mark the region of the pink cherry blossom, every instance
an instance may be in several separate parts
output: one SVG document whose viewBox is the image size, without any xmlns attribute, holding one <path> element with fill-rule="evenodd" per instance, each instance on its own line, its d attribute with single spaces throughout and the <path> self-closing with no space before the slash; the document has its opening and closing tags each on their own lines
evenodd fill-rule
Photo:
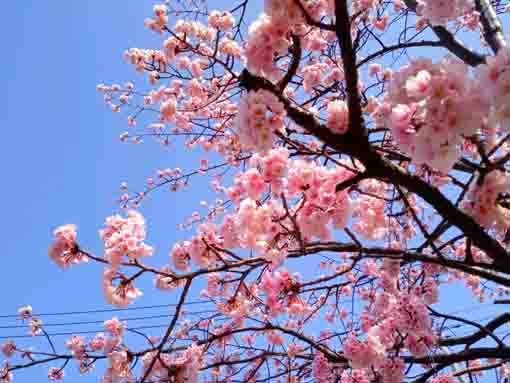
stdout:
<svg viewBox="0 0 510 383">
<path fill-rule="evenodd" d="M 8 340 L 2 344 L 0 348 L 5 357 L 8 358 L 12 357 L 15 353 L 17 349 L 16 348 L 16 343 L 12 340 Z"/>
<path fill-rule="evenodd" d="M 282 105 L 275 96 L 268 92 L 261 91 L 249 92 L 243 96 L 239 104 L 238 131 L 241 142 L 246 148 L 255 150 L 262 153 L 268 152 L 272 147 L 274 140 L 274 132 L 280 132 L 283 128 L 283 120 L 285 117 L 285 112 Z"/>
<path fill-rule="evenodd" d="M 55 238 L 49 249 L 49 256 L 57 265 L 63 268 L 68 268 L 71 264 L 75 264 L 83 262 L 87 262 L 88 258 L 86 255 L 80 252 L 76 241 L 76 225 L 68 224 L 58 227 L 53 233 Z"/>
<path fill-rule="evenodd" d="M 134 210 L 130 210 L 125 218 L 117 215 L 107 218 L 105 225 L 106 227 L 100 231 L 100 236 L 105 245 L 105 255 L 114 269 L 120 266 L 123 257 L 126 256 L 130 259 L 136 259 L 142 257 L 151 256 L 153 252 L 153 248 L 144 242 L 146 234 L 145 231 L 145 222 L 143 216 Z"/>
<path fill-rule="evenodd" d="M 51 367 L 48 372 L 48 376 L 49 380 L 54 381 L 62 380 L 64 377 L 64 372 L 63 368 Z"/>
<path fill-rule="evenodd" d="M 347 106 L 345 102 L 341 100 L 337 100 L 335 101 L 331 101 L 328 105 L 328 127 L 334 132 L 340 134 L 344 134 L 348 129 L 348 110 Z"/>
</svg>

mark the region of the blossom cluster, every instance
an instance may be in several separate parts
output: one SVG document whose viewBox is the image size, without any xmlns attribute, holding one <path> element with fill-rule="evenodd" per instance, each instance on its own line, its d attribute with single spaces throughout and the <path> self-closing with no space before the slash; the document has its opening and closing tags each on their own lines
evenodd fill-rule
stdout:
<svg viewBox="0 0 510 383">
<path fill-rule="evenodd" d="M 380 368 L 384 380 L 390 382 L 398 382 L 403 378 L 404 364 L 402 360 L 389 358 L 388 351 L 400 342 L 412 354 L 416 356 L 425 356 L 436 343 L 436 337 L 433 332 L 432 323 L 428 309 L 428 305 L 437 302 L 438 289 L 437 282 L 434 278 L 434 269 L 424 270 L 425 279 L 420 286 L 407 286 L 400 278 L 400 264 L 398 260 L 385 259 L 378 267 L 373 261 L 366 261 L 365 272 L 369 275 L 374 275 L 378 277 L 378 290 L 366 297 L 370 303 L 360 316 L 362 322 L 361 329 L 365 335 L 364 339 L 359 337 L 356 333 L 350 333 L 344 343 L 344 354 L 354 369 Z"/>
<path fill-rule="evenodd" d="M 239 103 L 239 114 L 237 126 L 241 144 L 248 149 L 253 149 L 258 152 L 264 153 L 270 150 L 273 146 L 275 132 L 281 132 L 283 128 L 283 121 L 286 115 L 283 105 L 272 93 L 262 90 L 257 91 L 250 91 L 243 95 Z"/>
<path fill-rule="evenodd" d="M 284 54 L 291 44 L 290 37 L 292 33 L 302 35 L 304 47 L 312 51 L 320 51 L 326 47 L 328 41 L 334 38 L 334 33 L 321 31 L 317 29 L 305 27 L 303 10 L 311 17 L 319 19 L 324 16 L 331 16 L 334 12 L 334 4 L 330 0 L 304 1 L 299 5 L 293 0 L 267 0 L 265 4 L 264 11 L 255 22 L 250 25 L 247 43 L 243 53 L 245 57 L 247 69 L 254 74 L 262 75 L 271 80 L 279 78 L 281 74 L 280 69 L 274 62 L 274 57 L 279 54 Z"/>
<path fill-rule="evenodd" d="M 375 205 L 368 200 L 378 200 L 369 196 L 362 198 L 368 202 L 357 210 L 347 190 L 336 191 L 336 185 L 354 176 L 353 172 L 341 166 L 327 167 L 313 161 L 299 160 L 289 160 L 289 153 L 285 148 L 271 149 L 266 155 L 256 154 L 251 160 L 252 167 L 235 177 L 233 186 L 222 189 L 237 206 L 233 213 L 224 215 L 221 223 L 203 223 L 198 226 L 198 233 L 192 240 L 175 244 L 170 255 L 176 270 L 189 270 L 192 264 L 202 267 L 206 267 L 218 261 L 213 248 L 242 248 L 254 250 L 272 264 L 273 268 L 280 266 L 285 260 L 287 246 L 293 248 L 299 245 L 299 238 L 306 241 L 316 238 L 327 239 L 331 238 L 332 230 L 340 230 L 346 227 L 355 210 L 363 222 L 366 216 L 372 217 L 372 224 L 359 223 L 355 228 L 369 237 L 387 221 L 384 215 L 384 207 L 374 211 Z M 294 240 L 287 242 L 283 227 L 294 227 Z M 305 198 L 291 208 L 286 207 L 286 200 L 292 201 L 301 197 Z M 266 192 L 272 197 L 262 201 Z M 371 188 L 376 194 L 384 189 Z"/>
<path fill-rule="evenodd" d="M 198 383 L 198 379 L 199 371 L 202 366 L 202 355 L 205 347 L 192 344 L 182 352 L 176 353 L 171 355 L 167 354 L 161 354 L 156 351 L 145 354 L 142 358 L 143 368 L 142 376 L 148 372 L 148 377 L 154 380 L 163 381 L 171 379 L 177 383 Z M 174 368 L 169 368 L 170 365 Z"/>
<path fill-rule="evenodd" d="M 411 156 L 417 164 L 426 164 L 446 174 L 460 156 L 460 147 L 464 138 L 475 134 L 482 126 L 483 120 L 489 113 L 489 102 L 483 95 L 481 82 L 474 79 L 468 80 L 468 68 L 462 61 L 447 56 L 442 62 L 434 64 L 428 59 L 415 60 L 393 73 L 384 102 L 378 106 L 376 113 L 386 117 L 386 121 L 399 148 Z"/>
<path fill-rule="evenodd" d="M 506 133 L 510 131 L 510 47 L 502 47 L 495 56 L 487 56 L 487 65 L 480 65 L 477 69 L 477 75 L 480 81 L 483 85 L 482 90 L 486 98 L 490 100 L 492 116 L 491 122 L 494 123 L 499 131 Z"/>
<path fill-rule="evenodd" d="M 77 234 L 75 225 L 71 224 L 66 224 L 55 229 L 53 233 L 54 235 L 54 241 L 50 246 L 48 253 L 51 260 L 55 262 L 59 266 L 63 268 L 68 268 L 71 264 L 75 264 L 83 262 L 87 262 L 88 258 L 86 255 L 79 250 L 76 240 Z"/>
<path fill-rule="evenodd" d="M 266 14 L 262 14 L 250 27 L 249 31 L 248 40 L 244 49 L 243 53 L 246 58 L 246 65 L 248 70 L 252 73 L 258 75 L 264 75 L 270 78 L 274 78 L 279 76 L 278 71 L 273 62 L 274 56 L 285 52 L 290 45 L 287 35 L 289 31 L 289 27 L 287 23 L 282 23 L 278 24 Z"/>
<path fill-rule="evenodd" d="M 133 283 L 122 274 L 111 268 L 108 268 L 103 271 L 102 282 L 103 293 L 107 302 L 121 308 L 125 307 L 132 303 L 137 298 L 143 294 L 140 290 L 133 286 Z M 115 286 L 114 281 L 120 279 L 120 282 Z"/>
<path fill-rule="evenodd" d="M 449 21 L 453 21 L 461 16 L 475 12 L 474 7 L 474 0 L 451 0 L 447 1 L 441 0 L 418 0 L 417 13 L 423 17 L 432 25 L 446 25 Z"/>
<path fill-rule="evenodd" d="M 235 19 L 231 13 L 226 11 L 221 12 L 216 10 L 214 10 L 209 13 L 208 20 L 209 25 L 212 27 L 222 31 L 231 29 L 235 23 Z"/>
<path fill-rule="evenodd" d="M 503 230 L 509 227 L 510 223 L 509 197 L 510 185 L 510 176 L 499 170 L 494 170 L 484 176 L 482 180 L 472 184 L 468 194 L 467 198 L 463 203 L 463 209 L 471 215 L 481 225 L 487 228 L 495 228 L 499 230 Z"/>
<path fill-rule="evenodd" d="M 107 218 L 105 224 L 106 227 L 100 231 L 100 237 L 104 242 L 105 252 L 105 256 L 113 269 L 118 268 L 121 263 L 124 256 L 127 256 L 130 260 L 153 255 L 153 248 L 144 242 L 146 234 L 145 229 L 145 222 L 143 216 L 138 212 L 131 210 L 127 214 L 126 218 L 116 215 Z"/>
<path fill-rule="evenodd" d="M 329 129 L 338 134 L 344 134 L 348 129 L 348 108 L 346 103 L 342 100 L 336 100 L 328 103 L 327 110 L 327 124 Z"/>
<path fill-rule="evenodd" d="M 164 4 L 156 4 L 153 8 L 153 18 L 147 18 L 144 23 L 147 27 L 156 32 L 161 33 L 165 27 L 168 21 L 168 7 Z"/>
</svg>

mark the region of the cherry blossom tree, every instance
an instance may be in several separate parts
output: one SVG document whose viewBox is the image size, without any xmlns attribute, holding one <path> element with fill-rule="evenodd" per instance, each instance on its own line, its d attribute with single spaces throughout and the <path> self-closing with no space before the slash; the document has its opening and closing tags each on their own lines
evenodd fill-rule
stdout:
<svg viewBox="0 0 510 383">
<path fill-rule="evenodd" d="M 438 308 L 453 284 L 458 284 L 476 302 L 505 303 L 510 284 L 510 53 L 500 20 L 510 8 L 504 0 L 299 0 L 231 1 L 225 10 L 212 1 L 175 0 L 155 5 L 144 25 L 161 39 L 158 48 L 130 48 L 124 56 L 140 76 L 139 83 L 97 85 L 108 107 L 127 116 L 128 130 L 120 135 L 121 141 L 135 143 L 150 141 L 175 149 L 186 168 L 161 169 L 148 179 L 144 190 L 133 190 L 122 184 L 121 214 L 107 218 L 99 233 L 104 249 L 89 249 L 79 239 L 76 226 L 68 224 L 56 228 L 48 256 L 63 270 L 81 266 L 86 261 L 105 265 L 101 279 L 106 303 L 123 308 L 142 298 L 138 280 L 153 277 L 155 287 L 176 298 L 174 312 L 162 333 L 143 334 L 144 344 L 130 344 L 125 337 L 130 325 L 114 317 L 104 323 L 104 331 L 92 337 L 73 335 L 62 345 L 53 343 L 40 317 L 27 305 L 18 314 L 33 334 L 46 334 L 48 350 L 35 352 L 13 341 L 4 342 L 0 381 L 6 383 L 31 366 L 47 364 L 49 380 L 61 380 L 74 363 L 86 375 L 95 366 L 102 371 L 101 382 L 275 382 L 364 383 L 509 381 L 510 373 L 509 313 L 501 312 L 479 322 L 453 304 Z M 208 179 L 210 199 L 189 209 L 202 209 L 183 224 L 192 235 L 155 252 L 146 236 L 143 200 L 152 194 L 170 189 L 176 198 L 199 177 Z M 201 298 L 215 309 L 193 321 L 183 319 L 185 304 Z M 192 148 L 200 152 L 199 164 L 185 159 Z M 468 331 L 460 335 L 451 330 L 460 325 Z"/>
</svg>

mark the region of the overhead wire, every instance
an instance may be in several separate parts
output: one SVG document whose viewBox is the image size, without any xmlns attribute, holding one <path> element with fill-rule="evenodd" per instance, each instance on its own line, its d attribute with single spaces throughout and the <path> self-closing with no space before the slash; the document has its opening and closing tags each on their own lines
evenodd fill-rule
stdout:
<svg viewBox="0 0 510 383">
<path fill-rule="evenodd" d="M 32 315 L 37 317 L 52 316 L 80 315 L 86 314 L 105 313 L 127 311 L 142 310 L 155 308 L 176 307 L 178 304 L 163 304 L 161 305 L 157 305 L 141 306 L 121 308 L 98 309 L 94 309 L 81 311 L 59 312 L 33 313 Z M 184 303 L 183 306 L 187 306 L 200 304 L 211 303 L 211 301 L 207 300 L 203 300 L 201 301 L 193 301 Z M 0 319 L 15 318 L 19 318 L 19 314 L 9 314 L 5 315 L 0 315 Z"/>
<path fill-rule="evenodd" d="M 28 335 L 0 336 L 0 339 L 20 339 L 25 338 L 44 337 L 65 336 L 69 336 L 87 334 L 96 334 L 102 331 L 92 330 L 85 330 L 87 331 L 69 332 L 65 332 L 45 334 Z M 168 327 L 169 324 L 159 324 L 157 325 L 151 325 L 128 328 L 125 330 L 139 330 L 157 328 L 163 328 Z"/>
<path fill-rule="evenodd" d="M 51 333 L 27 334 L 5 335 L 0 335 L 0 340 L 4 339 L 17 339 L 42 337 L 66 336 L 92 334 L 97 334 L 104 331 L 104 329 L 88 330 L 77 329 L 73 331 L 66 331 Z M 157 324 L 132 327 L 126 327 L 126 331 L 134 330 L 138 330 L 158 328 L 164 328 L 169 326 L 169 322 L 165 324 Z M 146 320 L 156 319 L 166 317 L 171 317 L 173 314 L 166 314 L 164 315 L 159 315 L 144 317 L 124 318 L 118 319 L 121 321 Z M 185 317 L 187 316 L 217 313 L 217 310 L 205 310 L 201 311 L 181 314 Z M 96 321 L 73 322 L 76 324 L 99 324 L 105 321 Z M 46 327 L 49 325 L 59 326 L 60 325 L 66 325 L 61 323 L 55 323 L 53 324 L 46 324 L 42 327 Z M 22 326 L 19 327 L 25 328 L 29 327 L 28 325 Z"/>
<path fill-rule="evenodd" d="M 92 320 L 90 321 L 79 321 L 75 322 L 55 323 L 44 323 L 44 327 L 51 327 L 72 326 L 79 325 L 96 324 L 100 324 L 104 323 L 104 320 Z M 174 313 L 169 313 L 167 314 L 161 314 L 148 316 L 136 317 L 128 317 L 118 318 L 119 321 L 129 321 L 146 320 L 163 318 L 167 317 L 171 317 Z M 204 314 L 218 312 L 215 310 L 203 310 L 205 311 L 193 312 L 187 312 L 183 315 L 200 315 Z M 8 329 L 25 328 L 28 326 L 26 325 L 14 325 L 0 326 L 0 329 Z"/>
<path fill-rule="evenodd" d="M 93 309 L 80 311 L 56 312 L 49 312 L 32 314 L 37 317 L 64 316 L 105 313 L 124 312 L 165 308 L 178 306 L 175 304 L 162 304 L 160 305 L 152 305 L 118 308 Z M 105 320 L 91 320 L 87 321 L 77 321 L 57 323 L 45 323 L 43 327 L 61 327 L 80 326 L 94 324 L 102 324 Z M 130 317 L 129 316 L 120 318 L 119 320 L 129 322 L 143 320 L 150 320 L 170 317 L 174 314 L 170 312 L 165 314 L 156 314 L 148 316 Z M 74 331 L 66 331 L 54 333 L 48 333 L 47 336 L 59 336 L 97 333 L 102 330 L 82 330 L 78 329 Z M 483 303 L 466 307 L 453 311 L 452 314 L 459 314 L 465 312 L 471 313 L 482 309 L 487 310 L 488 303 Z M 466 330 L 470 325 L 463 323 L 453 325 L 448 326 L 442 329 L 448 331 L 455 330 Z M 1 335 L 0 339 L 10 339 L 33 338 L 33 335 Z M 215 313 L 217 310 L 204 310 L 195 312 L 185 312 L 184 315 L 189 316 Z M 200 301 L 193 301 L 184 303 L 184 306 L 212 304 L 213 302 L 209 300 L 202 300 Z M 498 312 L 503 312 L 503 310 L 498 310 L 491 315 L 484 315 L 470 320 L 480 322 L 492 318 Z M 20 324 L 21 325 L 4 325 L 0 326 L 0 330 L 7 330 L 25 328 L 29 326 Z M 162 325 L 149 325 L 130 328 L 136 330 L 166 327 L 163 323 Z M 0 319 L 15 318 L 19 318 L 19 314 L 10 314 L 6 315 L 0 315 Z M 35 336 L 45 336 L 43 333 Z M 495 309 L 500 307 L 490 306 Z"/>
</svg>

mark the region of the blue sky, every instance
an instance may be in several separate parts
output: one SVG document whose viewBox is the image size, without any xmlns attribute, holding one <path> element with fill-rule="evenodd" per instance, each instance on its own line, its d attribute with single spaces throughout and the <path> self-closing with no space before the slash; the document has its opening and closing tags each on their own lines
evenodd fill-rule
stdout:
<svg viewBox="0 0 510 383">
<path fill-rule="evenodd" d="M 99 82 L 128 80 L 138 76 L 121 56 L 125 48 L 150 46 L 158 40 L 143 25 L 144 18 L 150 15 L 152 3 L 148 1 L 102 0 L 78 1 L 30 1 L 5 3 L 2 8 L 9 17 L 0 26 L 4 62 L 0 78 L 2 88 L 0 122 L 3 130 L 0 156 L 4 181 L 0 196 L 4 204 L 4 218 L 1 222 L 3 270 L 0 286 L 2 293 L 0 314 L 15 313 L 21 305 L 30 304 L 38 311 L 48 312 L 81 310 L 105 306 L 100 286 L 100 266 L 88 265 L 63 272 L 48 261 L 47 250 L 53 228 L 66 222 L 78 224 L 80 242 L 91 251 L 100 251 L 101 245 L 97 232 L 106 217 L 116 211 L 120 181 L 131 181 L 139 186 L 155 169 L 179 166 L 173 151 L 154 150 L 154 145 L 135 146 L 119 143 L 118 136 L 126 128 L 125 117 L 109 112 L 96 88 Z M 156 195 L 154 202 L 145 203 L 143 212 L 149 217 L 149 241 L 158 248 L 159 264 L 166 262 L 169 245 L 179 236 L 184 239 L 185 234 L 176 232 L 176 225 L 192 213 L 184 206 L 189 202 L 199 200 L 199 195 L 189 191 L 179 205 L 169 192 Z M 15 377 L 17 382 L 44 381 L 46 368 L 23 372 Z M 25 330 L 1 330 L 1 335 L 24 334 Z M 147 296 L 141 304 L 150 305 L 153 300 Z M 48 318 L 47 323 L 72 318 Z M 11 320 L 3 319 L 1 325 L 16 324 Z M 161 309 L 150 313 L 163 314 Z M 156 297 L 157 303 L 166 303 Z M 82 381 L 97 381 L 91 378 Z M 88 326 L 93 329 L 101 326 Z"/>
<path fill-rule="evenodd" d="M 139 77 L 121 55 L 126 48 L 155 46 L 161 41 L 143 26 L 143 19 L 150 15 L 152 2 L 131 0 L 45 1 L 6 2 L 2 8 L 7 17 L 0 25 L 3 63 L 0 78 L 2 89 L 0 96 L 2 137 L 0 155 L 3 177 L 0 199 L 4 204 L 0 230 L 3 242 L 0 314 L 15 314 L 20 306 L 30 304 L 38 311 L 48 312 L 86 310 L 105 306 L 100 285 L 100 266 L 85 265 L 63 272 L 52 264 L 46 255 L 53 228 L 64 223 L 78 224 L 80 242 L 94 253 L 102 248 L 97 232 L 105 218 L 117 210 L 120 182 L 126 181 L 140 188 L 145 178 L 159 168 L 182 166 L 175 152 L 150 144 L 136 146 L 118 143 L 118 135 L 126 129 L 125 116 L 110 113 L 95 88 L 99 82 L 120 82 Z M 166 263 L 168 250 L 175 240 L 187 238 L 188 234 L 177 231 L 176 226 L 187 218 L 198 206 L 198 201 L 212 197 L 205 188 L 193 188 L 183 194 L 158 193 L 144 204 L 142 211 L 148 217 L 149 241 L 158 250 L 156 264 Z M 43 381 L 46 367 L 22 371 L 15 377 L 16 382 Z M 173 295 L 147 294 L 140 305 L 173 303 Z M 107 313 L 94 317 L 67 318 L 59 317 L 48 318 L 47 323 L 77 320 L 108 319 Z M 24 334 L 26 330 L 0 329 L 0 336 Z M 131 316 L 165 313 L 165 309 L 155 309 Z M 187 154 L 187 166 L 195 165 L 189 159 L 198 160 L 197 154 Z M 16 324 L 12 319 L 0 319 L 0 325 Z M 97 381 L 94 376 L 80 380 L 86 382 Z M 148 288 L 152 281 L 147 280 L 142 286 Z M 101 326 L 92 325 L 86 328 L 93 330 Z"/>
<path fill-rule="evenodd" d="M 131 69 L 122 59 L 123 49 L 147 38 L 141 22 L 147 7 L 138 1 L 126 8 L 123 1 L 104 1 L 70 2 L 63 8 L 62 3 L 28 1 L 22 6 L 7 5 L 11 22 L 2 24 L 3 47 L 7 53 L 1 80 L 3 85 L 1 123 L 4 128 L 1 157 L 5 182 L 1 192 L 6 215 L 3 225 L 5 270 L 9 271 L 2 280 L 2 289 L 12 291 L 2 303 L 2 311 L 11 312 L 23 303 L 43 303 L 47 312 L 63 306 L 71 308 L 99 303 L 96 284 L 90 280 L 91 272 L 78 269 L 66 275 L 49 263 L 46 254 L 52 228 L 60 224 L 73 222 L 79 226 L 81 241 L 87 246 L 99 247 L 97 230 L 106 216 L 114 210 L 120 182 L 129 177 L 138 181 L 151 170 L 150 163 L 164 160 L 159 152 L 157 157 L 148 150 L 117 144 L 117 138 L 124 125 L 124 120 L 108 112 L 95 88 L 97 82 L 134 77 Z M 167 219 L 172 221 L 174 214 L 168 214 Z M 172 154 L 168 154 L 166 160 L 172 160 Z"/>
</svg>

